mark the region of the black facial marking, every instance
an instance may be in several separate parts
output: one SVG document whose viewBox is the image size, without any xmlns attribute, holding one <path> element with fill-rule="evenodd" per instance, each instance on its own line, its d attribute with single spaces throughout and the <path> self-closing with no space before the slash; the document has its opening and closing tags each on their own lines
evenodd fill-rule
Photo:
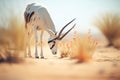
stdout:
<svg viewBox="0 0 120 80">
<path fill-rule="evenodd" d="M 52 49 L 54 47 L 56 42 L 54 41 L 53 40 L 53 45 L 49 48 Z"/>
<path fill-rule="evenodd" d="M 31 18 L 34 14 L 34 10 L 29 16 L 28 20 L 29 18 L 29 23 Z"/>
<path fill-rule="evenodd" d="M 26 19 L 27 24 L 29 22 L 29 18 L 28 18 L 30 14 L 28 13 L 27 12 Z"/>
<path fill-rule="evenodd" d="M 24 16 L 26 23 L 30 22 L 31 17 L 34 15 L 34 11 L 31 13 L 26 13 L 25 11 Z"/>
</svg>

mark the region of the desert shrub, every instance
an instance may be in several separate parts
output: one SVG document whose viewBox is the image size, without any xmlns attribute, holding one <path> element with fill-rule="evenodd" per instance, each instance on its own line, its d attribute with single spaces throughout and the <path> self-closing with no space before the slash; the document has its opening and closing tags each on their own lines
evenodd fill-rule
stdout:
<svg viewBox="0 0 120 80">
<path fill-rule="evenodd" d="M 24 25 L 20 18 L 18 17 L 13 14 L 11 14 L 11 17 L 7 20 L 5 21 L 9 21 L 2 24 L 7 24 L 5 23 L 9 24 L 7 26 L 1 25 L 0 26 L 0 62 L 6 62 L 10 63 L 21 62 L 23 60 L 21 56 L 19 55 L 21 55 L 21 51 L 25 50 L 24 49 L 24 42 L 25 44 L 24 39 Z"/>
<path fill-rule="evenodd" d="M 19 63 L 23 61 L 23 58 L 19 56 L 20 52 L 18 51 L 4 50 L 4 52 L 1 52 L 0 50 L 0 63 L 4 62 L 9 63 Z"/>
<path fill-rule="evenodd" d="M 97 28 L 101 31 L 108 41 L 110 43 L 106 46 L 113 46 L 119 48 L 120 46 L 120 42 L 117 41 L 120 40 L 120 16 L 119 15 L 111 14 L 107 14 L 105 15 L 99 19 L 97 20 L 95 20 L 95 24 Z"/>
<path fill-rule="evenodd" d="M 92 59 L 92 56 L 95 50 L 97 45 L 97 41 L 92 39 L 92 37 L 89 31 L 89 34 L 86 36 L 82 37 L 78 34 L 76 33 L 78 32 L 74 32 L 74 36 L 72 40 L 71 41 L 63 42 L 61 41 L 58 45 L 58 46 L 60 50 L 62 59 L 64 57 L 69 57 L 75 59 L 79 60 L 77 61 L 80 62 L 87 62 Z"/>
</svg>

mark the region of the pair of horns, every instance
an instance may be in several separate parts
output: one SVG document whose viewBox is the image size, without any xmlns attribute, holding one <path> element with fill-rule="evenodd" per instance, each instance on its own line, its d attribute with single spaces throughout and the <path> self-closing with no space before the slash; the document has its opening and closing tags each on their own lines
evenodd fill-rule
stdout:
<svg viewBox="0 0 120 80">
<path fill-rule="evenodd" d="M 65 33 L 61 36 L 62 33 L 64 29 L 76 19 L 75 17 L 74 19 L 67 23 L 60 31 L 58 35 L 58 36 L 53 39 L 48 41 L 48 43 L 54 42 L 56 40 L 60 40 L 64 38 L 75 26 L 76 24 L 73 25 L 72 28 L 71 28 Z"/>
</svg>

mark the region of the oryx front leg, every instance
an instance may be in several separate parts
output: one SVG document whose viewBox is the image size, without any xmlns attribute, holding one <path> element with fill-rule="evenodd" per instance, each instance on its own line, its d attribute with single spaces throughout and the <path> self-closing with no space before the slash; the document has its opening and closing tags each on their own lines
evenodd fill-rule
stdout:
<svg viewBox="0 0 120 80">
<path fill-rule="evenodd" d="M 31 50 L 30 45 L 27 45 L 24 53 L 25 53 L 25 57 L 28 57 L 26 56 L 31 57 L 32 57 L 31 54 Z"/>
</svg>

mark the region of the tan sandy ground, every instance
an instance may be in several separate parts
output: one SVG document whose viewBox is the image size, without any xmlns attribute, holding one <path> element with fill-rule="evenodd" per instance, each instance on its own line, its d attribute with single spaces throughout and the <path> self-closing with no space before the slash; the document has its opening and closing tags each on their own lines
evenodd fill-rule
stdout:
<svg viewBox="0 0 120 80">
<path fill-rule="evenodd" d="M 120 50 L 118 50 L 112 47 L 107 48 L 99 46 L 98 47 L 95 52 L 93 56 L 93 58 L 90 62 L 86 63 L 81 63 L 77 64 L 76 61 L 77 60 L 72 60 L 68 58 L 61 59 L 57 56 L 59 55 L 54 56 L 48 51 L 50 50 L 44 50 L 45 55 L 46 59 L 41 59 L 29 58 L 25 58 L 25 60 L 23 63 L 17 64 L 10 64 L 4 63 L 0 64 L 0 80 L 120 80 Z"/>
<path fill-rule="evenodd" d="M 16 64 L 9 64 L 3 63 L 5 64 L 0 64 L 0 80 L 120 80 L 120 51 L 115 49 L 111 47 L 112 48 L 105 48 L 99 47 L 99 50 L 98 48 L 93 56 L 93 60 L 90 61 L 92 62 L 86 63 L 82 63 L 78 64 L 74 63 L 76 62 L 75 60 L 71 60 L 68 58 L 60 59 L 56 56 L 50 57 L 46 59 L 42 59 L 26 58 L 24 63 Z"/>
</svg>

